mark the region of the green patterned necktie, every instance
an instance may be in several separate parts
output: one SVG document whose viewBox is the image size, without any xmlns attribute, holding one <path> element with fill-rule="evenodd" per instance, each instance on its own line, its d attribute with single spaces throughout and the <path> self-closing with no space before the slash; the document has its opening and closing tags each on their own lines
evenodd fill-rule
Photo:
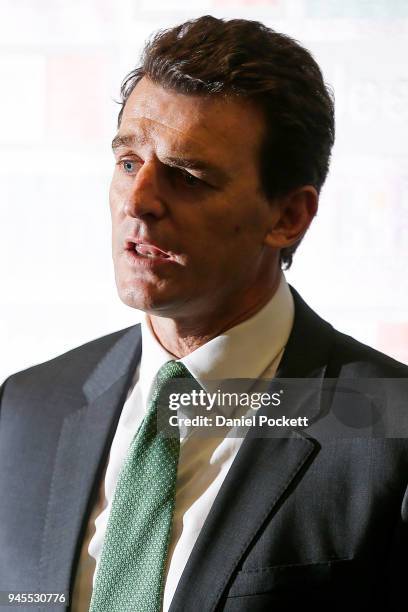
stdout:
<svg viewBox="0 0 408 612">
<path fill-rule="evenodd" d="M 118 478 L 91 600 L 89 612 L 160 612 L 162 603 L 164 574 L 174 510 L 176 482 L 180 445 L 180 437 L 165 437 L 157 427 L 157 408 L 161 391 L 166 383 L 175 378 L 194 378 L 181 362 L 169 361 L 160 368 L 154 383 L 147 413 L 132 442 Z"/>
</svg>

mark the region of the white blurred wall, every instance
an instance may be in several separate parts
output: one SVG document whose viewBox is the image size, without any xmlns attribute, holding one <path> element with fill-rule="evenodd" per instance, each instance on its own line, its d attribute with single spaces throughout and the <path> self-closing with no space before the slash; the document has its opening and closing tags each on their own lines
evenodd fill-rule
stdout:
<svg viewBox="0 0 408 612">
<path fill-rule="evenodd" d="M 408 76 L 406 60 L 408 53 L 408 3 L 404 0 L 171 0 L 70 0 L 1 0 L 0 11 L 0 264 L 1 268 L 0 381 L 13 372 L 45 360 L 86 341 L 136 322 L 141 314 L 125 306 L 117 299 L 110 256 L 110 223 L 108 209 L 108 189 L 113 163 L 109 145 L 115 129 L 120 81 L 137 62 L 139 51 L 150 32 L 203 14 L 256 19 L 301 41 L 315 55 L 336 95 L 337 135 L 330 175 L 323 190 L 319 214 L 294 259 L 293 268 L 286 275 L 311 306 L 340 329 L 408 364 Z"/>
</svg>

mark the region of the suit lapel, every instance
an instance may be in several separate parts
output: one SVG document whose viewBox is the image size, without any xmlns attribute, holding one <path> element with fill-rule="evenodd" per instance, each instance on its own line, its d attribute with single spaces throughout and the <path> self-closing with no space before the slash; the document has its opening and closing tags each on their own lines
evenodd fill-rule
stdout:
<svg viewBox="0 0 408 612">
<path fill-rule="evenodd" d="M 40 563 L 40 590 L 44 592 L 68 591 L 74 576 L 75 563 L 79 554 L 82 537 L 95 496 L 111 443 L 133 374 L 140 358 L 141 347 L 139 327 L 135 326 L 125 333 L 116 344 L 112 347 L 87 380 L 82 390 L 89 403 L 75 408 L 64 418 L 60 431 L 48 501 Z"/>
<path fill-rule="evenodd" d="M 271 519 L 285 498 L 296 486 L 302 475 L 309 467 L 318 448 L 314 441 L 296 433 L 287 438 L 258 438 L 254 429 L 250 429 L 226 477 L 190 556 L 175 593 L 169 612 L 197 612 L 210 612 L 215 610 L 233 574 L 247 550 L 266 521 Z M 298 294 L 292 289 L 295 302 L 295 322 L 276 377 L 283 378 L 316 378 L 322 380 L 325 373 L 329 350 L 332 342 L 332 327 L 321 319 L 303 302 Z M 313 406 L 308 406 L 308 416 L 318 414 L 320 407 L 320 394 L 314 394 Z M 266 408 L 259 411 L 266 414 Z"/>
</svg>

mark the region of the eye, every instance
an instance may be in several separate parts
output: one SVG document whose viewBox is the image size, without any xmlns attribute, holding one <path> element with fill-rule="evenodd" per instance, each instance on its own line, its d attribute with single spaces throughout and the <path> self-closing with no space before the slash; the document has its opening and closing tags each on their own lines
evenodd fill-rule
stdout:
<svg viewBox="0 0 408 612">
<path fill-rule="evenodd" d="M 121 160 L 120 164 L 122 165 L 123 169 L 127 174 L 131 174 L 135 171 L 135 167 L 136 165 L 134 161 L 128 160 L 124 159 L 126 160 Z"/>
<path fill-rule="evenodd" d="M 185 184 L 189 186 L 197 186 L 203 183 L 201 180 L 188 172 L 184 170 L 181 170 L 180 173 Z"/>
</svg>

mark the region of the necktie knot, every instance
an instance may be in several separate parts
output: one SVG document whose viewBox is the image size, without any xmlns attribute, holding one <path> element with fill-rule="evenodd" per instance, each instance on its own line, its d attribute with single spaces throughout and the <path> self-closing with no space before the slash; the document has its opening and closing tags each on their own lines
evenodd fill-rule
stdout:
<svg viewBox="0 0 408 612">
<path fill-rule="evenodd" d="M 168 383 L 177 379 L 190 379 L 192 382 L 194 379 L 192 375 L 183 363 L 172 360 L 165 363 L 158 371 L 151 390 L 149 401 L 150 410 L 159 410 L 159 413 L 163 411 L 163 408 L 168 408 L 168 398 L 164 391 Z"/>
<path fill-rule="evenodd" d="M 156 377 L 156 384 L 164 385 L 168 381 L 175 378 L 193 378 L 192 374 L 191 374 L 187 368 L 183 363 L 179 361 L 172 360 L 165 363 L 159 370 Z"/>
</svg>

